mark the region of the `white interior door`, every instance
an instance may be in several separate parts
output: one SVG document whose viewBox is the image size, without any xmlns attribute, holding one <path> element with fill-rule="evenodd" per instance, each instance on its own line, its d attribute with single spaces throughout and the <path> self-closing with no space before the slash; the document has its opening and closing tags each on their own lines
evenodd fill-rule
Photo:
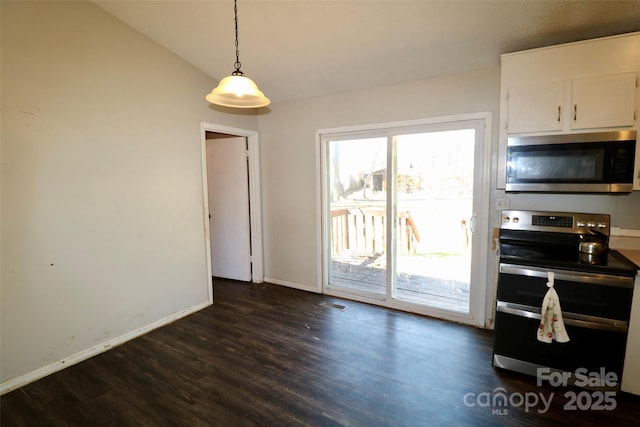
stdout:
<svg viewBox="0 0 640 427">
<path fill-rule="evenodd" d="M 207 139 L 206 143 L 207 165 L 207 179 L 210 222 L 211 262 L 213 276 L 218 277 L 244 281 L 251 281 L 251 239 L 247 147 L 247 141 L 245 137 L 225 137 L 221 138 Z"/>
</svg>

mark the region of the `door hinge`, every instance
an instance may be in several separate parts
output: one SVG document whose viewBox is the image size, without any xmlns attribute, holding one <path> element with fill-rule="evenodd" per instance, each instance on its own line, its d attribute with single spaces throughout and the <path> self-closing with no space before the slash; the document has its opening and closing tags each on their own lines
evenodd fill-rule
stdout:
<svg viewBox="0 0 640 427">
<path fill-rule="evenodd" d="M 635 86 L 638 87 L 640 86 L 640 78 L 637 77 L 636 79 Z"/>
</svg>

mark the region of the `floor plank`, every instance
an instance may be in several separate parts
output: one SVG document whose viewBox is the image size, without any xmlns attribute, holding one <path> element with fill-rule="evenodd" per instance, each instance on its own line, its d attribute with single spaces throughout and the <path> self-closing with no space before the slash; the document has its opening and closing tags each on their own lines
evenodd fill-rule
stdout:
<svg viewBox="0 0 640 427">
<path fill-rule="evenodd" d="M 438 426 L 493 425 L 516 426 L 565 425 L 569 426 L 632 425 L 640 418 L 640 399 L 624 394 L 615 397 L 615 410 L 564 410 L 567 399 L 563 394 L 581 390 L 537 387 L 535 379 L 491 367 L 491 332 L 415 315 L 268 284 L 250 284 L 215 280 L 215 305 L 1 397 L 1 426 Z M 553 396 L 550 409 L 545 412 L 542 403 L 528 409 L 515 403 L 504 406 L 480 406 L 476 397 L 482 393 L 490 397 L 501 386 L 509 397 Z M 320 304 L 335 303 L 345 306 L 343 311 Z"/>
</svg>

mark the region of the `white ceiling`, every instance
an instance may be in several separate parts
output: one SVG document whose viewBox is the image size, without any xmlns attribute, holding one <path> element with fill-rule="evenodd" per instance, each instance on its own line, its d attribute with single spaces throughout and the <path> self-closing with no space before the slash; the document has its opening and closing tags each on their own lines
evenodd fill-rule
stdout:
<svg viewBox="0 0 640 427">
<path fill-rule="evenodd" d="M 244 74 L 256 81 L 263 92 L 274 102 L 305 98 L 393 84 L 499 65 L 499 54 L 533 48 L 640 30 L 640 1 L 488 1 L 484 0 L 468 1 L 351 1 L 301 0 L 296 1 L 238 0 L 238 8 L 240 60 Z M 235 60 L 233 0 L 167 1 L 96 1 L 94 3 L 217 80 L 232 73 Z"/>
</svg>

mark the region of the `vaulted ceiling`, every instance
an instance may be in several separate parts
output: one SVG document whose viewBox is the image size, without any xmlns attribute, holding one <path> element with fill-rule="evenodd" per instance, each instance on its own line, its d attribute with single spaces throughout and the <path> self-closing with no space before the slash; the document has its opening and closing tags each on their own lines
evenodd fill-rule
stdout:
<svg viewBox="0 0 640 427">
<path fill-rule="evenodd" d="M 640 30 L 640 1 L 403 1 L 340 1 L 302 0 L 296 1 L 238 0 L 240 62 L 244 73 L 256 81 L 263 92 L 275 102 L 291 100 L 388 85 L 499 65 L 500 54 Z M 233 0 L 170 1 L 96 1 L 97 5 L 217 80 L 231 73 L 235 60 Z"/>
</svg>

